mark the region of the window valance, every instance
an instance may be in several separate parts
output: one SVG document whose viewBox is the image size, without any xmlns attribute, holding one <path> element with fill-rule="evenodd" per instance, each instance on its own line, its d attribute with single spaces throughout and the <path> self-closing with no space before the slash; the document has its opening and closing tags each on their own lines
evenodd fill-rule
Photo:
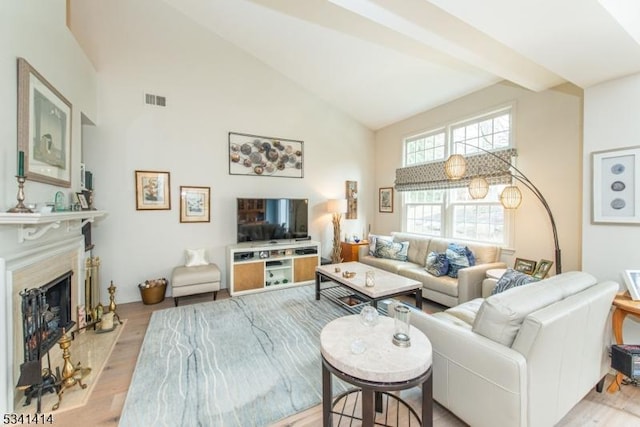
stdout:
<svg viewBox="0 0 640 427">
<path fill-rule="evenodd" d="M 467 162 L 465 175 L 460 180 L 449 180 L 445 174 L 444 169 L 445 161 L 428 163 L 396 169 L 395 190 L 400 191 L 406 191 L 455 188 L 468 186 L 471 179 L 477 176 L 482 176 L 488 181 L 489 185 L 512 184 L 512 178 L 509 171 L 513 157 L 517 157 L 517 151 L 514 147 L 482 154 L 464 156 Z"/>
</svg>

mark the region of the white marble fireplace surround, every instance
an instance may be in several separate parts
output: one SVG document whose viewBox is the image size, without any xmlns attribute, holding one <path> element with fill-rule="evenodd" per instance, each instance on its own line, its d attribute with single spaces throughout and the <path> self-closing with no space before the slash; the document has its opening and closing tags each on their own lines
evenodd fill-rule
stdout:
<svg viewBox="0 0 640 427">
<path fill-rule="evenodd" d="M 0 413 L 13 413 L 23 396 L 15 387 L 18 381 L 20 366 L 23 362 L 23 341 L 20 291 L 45 285 L 57 277 L 71 270 L 73 272 L 71 294 L 72 320 L 77 322 L 76 307 L 84 294 L 85 260 L 84 238 L 81 233 L 82 217 L 67 218 L 63 221 L 52 221 L 40 218 L 35 219 L 36 226 L 6 218 L 8 214 L 0 214 L 0 289 L 4 290 L 4 297 L 0 303 L 0 317 L 3 321 L 0 327 L 0 343 L 3 349 L 0 354 Z M 61 353 L 57 344 L 50 352 L 52 368 L 61 365 Z M 48 228 L 44 233 L 34 238 L 32 232 L 34 228 L 42 230 L 52 222 L 59 222 L 58 226 Z"/>
</svg>

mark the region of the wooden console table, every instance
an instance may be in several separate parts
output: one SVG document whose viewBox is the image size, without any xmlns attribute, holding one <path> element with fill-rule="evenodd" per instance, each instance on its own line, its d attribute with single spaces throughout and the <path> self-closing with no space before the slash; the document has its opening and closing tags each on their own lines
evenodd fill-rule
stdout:
<svg viewBox="0 0 640 427">
<path fill-rule="evenodd" d="M 640 301 L 636 301 L 632 300 L 628 292 L 617 293 L 612 304 L 616 307 L 612 317 L 612 326 L 615 340 L 617 344 L 623 344 L 623 322 L 627 315 L 630 314 L 636 317 L 640 318 Z M 607 390 L 609 393 L 613 393 L 619 390 L 621 382 L 624 376 L 623 374 L 618 372 L 615 379 L 610 385 Z"/>
</svg>

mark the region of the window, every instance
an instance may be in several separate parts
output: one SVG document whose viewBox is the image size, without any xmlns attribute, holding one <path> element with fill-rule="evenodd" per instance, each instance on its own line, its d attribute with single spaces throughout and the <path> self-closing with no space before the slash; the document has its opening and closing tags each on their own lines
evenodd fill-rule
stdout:
<svg viewBox="0 0 640 427">
<path fill-rule="evenodd" d="M 422 189 L 403 192 L 403 205 L 404 229 L 409 232 L 456 239 L 486 242 L 505 245 L 509 243 L 508 218 L 498 196 L 506 185 L 492 185 L 488 194 L 484 199 L 475 200 L 470 197 L 467 187 Z M 480 154 L 484 150 L 504 149 L 511 146 L 512 115 L 511 106 L 473 119 L 450 124 L 444 128 L 431 131 L 404 139 L 405 167 L 438 161 L 443 162 L 451 152 L 466 155 Z"/>
</svg>

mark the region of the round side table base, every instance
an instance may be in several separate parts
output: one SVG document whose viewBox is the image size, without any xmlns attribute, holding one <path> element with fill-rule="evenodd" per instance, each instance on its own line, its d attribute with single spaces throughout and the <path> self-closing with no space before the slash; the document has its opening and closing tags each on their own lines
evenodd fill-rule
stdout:
<svg viewBox="0 0 640 427">
<path fill-rule="evenodd" d="M 401 426 L 421 426 L 421 421 L 419 415 L 409 404 L 399 397 L 393 394 L 386 392 L 375 392 L 375 399 L 376 413 L 373 425 L 386 427 Z M 362 400 L 363 398 L 361 389 L 355 389 L 343 393 L 335 398 L 333 402 L 332 410 L 330 411 L 334 427 L 349 426 L 353 425 L 354 420 L 362 423 L 362 418 L 358 415 L 362 413 Z"/>
</svg>

